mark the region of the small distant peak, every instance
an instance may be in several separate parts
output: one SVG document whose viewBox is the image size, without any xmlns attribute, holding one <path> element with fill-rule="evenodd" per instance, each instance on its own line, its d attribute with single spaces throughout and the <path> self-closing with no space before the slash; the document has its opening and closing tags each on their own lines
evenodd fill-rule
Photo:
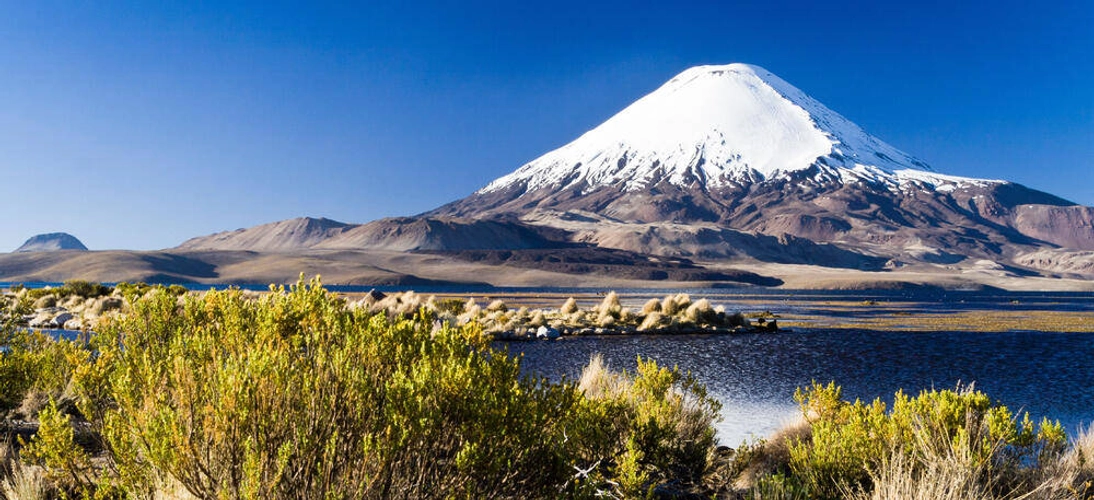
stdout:
<svg viewBox="0 0 1094 500">
<path fill-rule="evenodd" d="M 56 233 L 47 233 L 34 236 L 29 239 L 14 252 L 40 252 L 66 250 L 72 250 L 85 251 L 89 249 L 79 240 L 75 237 L 67 233 L 61 232 Z"/>
</svg>

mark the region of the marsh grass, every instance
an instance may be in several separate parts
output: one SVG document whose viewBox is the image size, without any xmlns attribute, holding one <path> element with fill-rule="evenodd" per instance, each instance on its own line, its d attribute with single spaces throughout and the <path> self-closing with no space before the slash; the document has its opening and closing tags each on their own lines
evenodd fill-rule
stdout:
<svg viewBox="0 0 1094 500">
<path fill-rule="evenodd" d="M 303 282 L 262 295 L 233 290 L 182 295 L 151 288 L 110 319 L 90 347 L 0 326 L 10 351 L 0 358 L 0 381 L 8 414 L 37 420 L 37 432 L 23 444 L 0 444 L 0 492 L 7 498 L 428 498 L 826 498 L 1057 499 L 1094 497 L 1094 437 L 1089 429 L 1067 444 L 1057 423 L 1033 423 L 969 388 L 896 395 L 892 403 L 845 401 L 836 384 L 804 386 L 797 395 L 803 416 L 763 441 L 732 450 L 717 446 L 713 428 L 720 406 L 690 374 L 640 358 L 634 371 L 616 371 L 594 355 L 577 381 L 556 383 L 521 376 L 519 361 L 493 349 L 483 323 L 512 329 L 523 322 L 564 327 L 574 321 L 648 322 L 651 328 L 733 317 L 707 301 L 674 294 L 632 311 L 610 294 L 584 310 L 569 298 L 557 312 L 491 302 L 485 310 L 474 302 L 404 294 L 348 303 L 323 289 L 317 281 Z M 76 438 L 90 432 L 94 447 Z"/>
<path fill-rule="evenodd" d="M 1094 332 L 1094 313 L 1086 311 L 1060 311 L 1029 309 L 1018 306 L 1002 306 L 984 310 L 926 310 L 921 303 L 895 302 L 865 306 L 858 302 L 829 302 L 822 303 L 816 313 L 797 313 L 792 317 L 778 320 L 783 324 L 792 327 L 816 327 L 836 329 L 866 329 L 915 332 L 952 331 L 981 332 L 1036 331 L 1053 332 Z M 818 307 L 816 303 L 808 303 L 812 307 Z M 760 317 L 750 313 L 749 317 Z"/>
</svg>

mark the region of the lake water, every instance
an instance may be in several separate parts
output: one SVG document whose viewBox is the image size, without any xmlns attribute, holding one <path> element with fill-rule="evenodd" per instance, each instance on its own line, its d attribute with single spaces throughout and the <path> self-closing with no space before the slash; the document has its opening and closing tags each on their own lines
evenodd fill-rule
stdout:
<svg viewBox="0 0 1094 500">
<path fill-rule="evenodd" d="M 970 384 L 1013 409 L 1027 410 L 1036 421 L 1045 416 L 1062 421 L 1070 433 L 1094 419 L 1094 334 L 1027 332 L 989 333 L 944 332 L 920 333 L 849 330 L 798 329 L 791 333 L 695 336 L 572 337 L 552 342 L 517 342 L 500 345 L 514 353 L 522 352 L 524 372 L 558 380 L 564 377 L 574 380 L 591 355 L 600 353 L 613 369 L 634 370 L 637 355 L 693 372 L 723 404 L 723 421 L 718 426 L 719 440 L 729 446 L 765 436 L 800 413 L 792 396 L 796 388 L 814 381 L 834 381 L 843 387 L 845 398 L 871 400 L 878 397 L 889 401 L 899 388 L 911 393 L 927 388 L 945 389 Z"/>
</svg>

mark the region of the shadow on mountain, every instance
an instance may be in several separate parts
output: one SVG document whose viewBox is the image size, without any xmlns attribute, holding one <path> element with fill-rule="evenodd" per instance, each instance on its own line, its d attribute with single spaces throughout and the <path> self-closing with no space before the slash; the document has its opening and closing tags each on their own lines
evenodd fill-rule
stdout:
<svg viewBox="0 0 1094 500">
<path fill-rule="evenodd" d="M 481 264 L 500 265 L 576 275 L 599 275 L 628 279 L 652 281 L 680 281 L 731 282 L 763 286 L 777 286 L 782 284 L 781 280 L 749 272 L 736 270 L 711 270 L 697 265 L 688 259 L 659 257 L 615 249 L 592 247 L 573 247 L 571 248 L 503 250 L 432 251 L 427 253 L 439 254 Z"/>
<path fill-rule="evenodd" d="M 150 265 L 157 273 L 149 278 L 155 282 L 178 282 L 178 276 L 185 276 L 191 279 L 196 278 L 218 278 L 215 265 L 196 258 L 167 253 L 142 254 L 141 259 Z"/>
</svg>

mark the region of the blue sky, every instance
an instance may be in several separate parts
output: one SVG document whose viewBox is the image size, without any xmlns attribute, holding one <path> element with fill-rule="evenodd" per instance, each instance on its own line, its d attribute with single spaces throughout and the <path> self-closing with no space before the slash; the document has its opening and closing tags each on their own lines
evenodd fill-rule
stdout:
<svg viewBox="0 0 1094 500">
<path fill-rule="evenodd" d="M 891 144 L 926 160 L 943 173 L 1011 180 L 1094 206 L 1094 1 L 1004 2 L 596 2 L 388 2 L 326 5 L 283 2 L 6 2 L 0 20 L 0 201 L 0 251 L 9 251 L 37 232 L 68 231 L 93 249 L 154 249 L 174 246 L 189 237 L 305 215 L 355 222 L 418 213 L 462 197 L 528 161 L 577 137 L 692 65 L 744 62 L 763 66 Z"/>
</svg>

